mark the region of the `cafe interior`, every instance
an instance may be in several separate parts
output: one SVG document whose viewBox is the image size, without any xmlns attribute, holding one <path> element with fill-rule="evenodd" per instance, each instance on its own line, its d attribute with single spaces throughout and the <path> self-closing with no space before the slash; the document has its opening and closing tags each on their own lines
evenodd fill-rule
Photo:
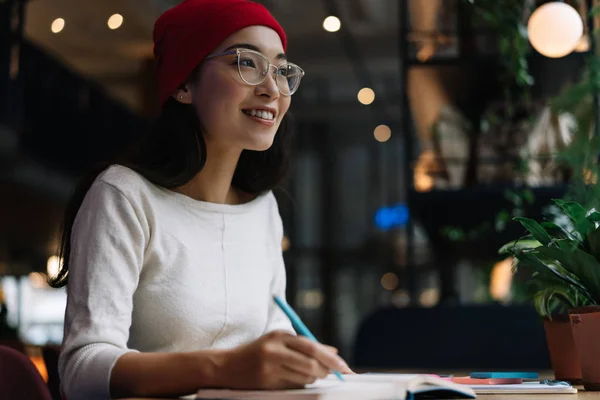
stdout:
<svg viewBox="0 0 600 400">
<path fill-rule="evenodd" d="M 582 354 L 600 355 L 600 347 L 582 344 L 573 324 L 573 313 L 581 307 L 598 316 L 592 306 L 600 304 L 600 252 L 595 254 L 594 237 L 598 224 L 597 156 L 600 152 L 600 60 L 597 49 L 598 5 L 592 0 L 260 0 L 284 26 L 288 39 L 287 57 L 306 71 L 290 109 L 295 124 L 290 172 L 276 196 L 284 227 L 282 247 L 287 277 L 286 299 L 319 341 L 332 345 L 356 370 L 390 369 L 412 371 L 503 370 L 549 371 L 558 379 L 581 379 Z M 91 167 L 109 158 L 149 128 L 159 112 L 152 38 L 153 23 L 163 13 L 181 0 L 5 0 L 0 4 L 0 345 L 18 350 L 33 363 L 55 399 L 60 399 L 57 360 L 63 338 L 66 290 L 49 286 L 62 261 L 58 251 L 63 213 L 78 183 Z M 563 349 L 576 359 L 573 375 L 565 376 L 555 354 Z M 584 381 L 600 383 L 600 370 L 584 373 Z M 550 329 L 555 325 L 562 329 L 560 339 Z M 593 328 L 599 337 L 600 317 Z"/>
</svg>

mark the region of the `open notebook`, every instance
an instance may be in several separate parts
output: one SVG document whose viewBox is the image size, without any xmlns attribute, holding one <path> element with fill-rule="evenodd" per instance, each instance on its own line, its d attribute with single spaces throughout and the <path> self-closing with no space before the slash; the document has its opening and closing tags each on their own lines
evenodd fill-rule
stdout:
<svg viewBox="0 0 600 400">
<path fill-rule="evenodd" d="M 427 375 L 383 374 L 359 374 L 357 375 L 344 375 L 345 382 L 341 382 L 333 375 L 298 390 L 255 391 L 203 389 L 197 392 L 196 399 L 270 399 L 293 400 L 360 400 L 383 399 L 438 398 L 461 398 L 468 399 L 476 397 L 474 391 L 467 386 L 458 384 Z"/>
</svg>

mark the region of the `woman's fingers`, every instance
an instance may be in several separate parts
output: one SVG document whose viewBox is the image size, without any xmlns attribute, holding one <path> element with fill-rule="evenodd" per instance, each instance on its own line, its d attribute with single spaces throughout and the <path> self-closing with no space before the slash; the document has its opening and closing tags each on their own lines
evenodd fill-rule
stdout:
<svg viewBox="0 0 600 400">
<path fill-rule="evenodd" d="M 341 372 L 343 374 L 355 374 L 355 372 L 350 369 L 346 362 L 342 359 L 344 366 L 339 368 L 337 371 Z M 332 352 L 337 355 L 340 351 L 335 347 L 329 345 L 321 344 L 319 344 L 327 349 L 327 350 Z"/>
<path fill-rule="evenodd" d="M 323 344 L 323 346 L 324 346 L 329 350 L 335 353 L 336 354 L 340 353 L 339 352 L 339 350 L 335 347 L 328 345 Z"/>
<path fill-rule="evenodd" d="M 285 366 L 282 366 L 281 372 L 280 376 L 282 381 L 292 385 L 301 387 L 308 384 L 314 383 L 317 379 L 317 377 L 310 375 L 305 374 L 294 369 L 289 368 Z"/>
<path fill-rule="evenodd" d="M 297 351 L 319 362 L 328 369 L 339 371 L 345 373 L 352 372 L 351 371 L 345 361 L 339 356 L 327 348 L 327 346 L 312 341 L 307 338 L 299 336 L 296 336 L 286 339 L 286 345 L 293 350 Z"/>
<path fill-rule="evenodd" d="M 316 359 L 312 358 L 301 352 L 288 347 L 284 354 L 282 354 L 282 364 L 289 369 L 304 375 L 319 378 L 324 378 L 328 375 L 329 371 L 328 367 L 324 365 Z"/>
</svg>

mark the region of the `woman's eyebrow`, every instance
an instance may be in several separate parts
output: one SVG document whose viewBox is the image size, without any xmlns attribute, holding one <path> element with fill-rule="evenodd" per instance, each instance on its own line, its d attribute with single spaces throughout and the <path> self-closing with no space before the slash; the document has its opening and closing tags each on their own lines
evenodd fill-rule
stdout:
<svg viewBox="0 0 600 400">
<path fill-rule="evenodd" d="M 256 46 L 248 43 L 237 43 L 231 46 L 230 46 L 226 49 L 223 51 L 227 51 L 236 48 L 244 48 L 256 51 L 262 53 L 262 52 L 259 47 Z M 287 57 L 285 53 L 279 53 L 275 58 L 278 60 L 287 60 Z"/>
</svg>

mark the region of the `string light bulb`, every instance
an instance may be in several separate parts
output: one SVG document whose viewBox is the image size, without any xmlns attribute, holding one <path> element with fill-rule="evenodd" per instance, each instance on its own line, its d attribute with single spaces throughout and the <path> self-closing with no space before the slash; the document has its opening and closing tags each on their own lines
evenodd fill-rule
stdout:
<svg viewBox="0 0 600 400">
<path fill-rule="evenodd" d="M 118 29 L 123 23 L 124 19 L 122 15 L 118 14 L 114 14 L 108 19 L 107 23 L 108 27 L 112 30 Z"/>
<path fill-rule="evenodd" d="M 580 14 L 571 5 L 561 2 L 556 1 L 543 4 L 533 12 L 528 21 L 527 27 L 529 40 L 532 46 L 541 54 L 547 57 L 554 58 L 558 58 L 563 57 L 569 54 L 577 47 L 583 34 L 583 22 Z"/>
<path fill-rule="evenodd" d="M 62 18 L 58 18 L 54 20 L 51 25 L 51 31 L 56 34 L 57 33 L 61 32 L 64 29 L 65 25 L 65 20 Z"/>
<path fill-rule="evenodd" d="M 52 256 L 48 258 L 47 263 L 47 275 L 52 278 L 57 276 L 61 265 L 62 265 L 62 259 L 57 256 Z"/>
<path fill-rule="evenodd" d="M 380 125 L 375 128 L 374 132 L 374 136 L 376 140 L 383 143 L 389 140 L 391 136 L 391 129 L 386 125 Z"/>
<path fill-rule="evenodd" d="M 341 27 L 341 22 L 338 17 L 333 16 L 329 16 L 324 20 L 323 25 L 323 27 L 326 31 L 331 32 L 338 32 Z"/>
<path fill-rule="evenodd" d="M 358 99 L 361 104 L 367 105 L 372 104 L 375 98 L 375 94 L 374 91 L 370 88 L 362 88 L 358 93 Z"/>
<path fill-rule="evenodd" d="M 384 289 L 390 291 L 395 290 L 398 286 L 399 282 L 399 278 L 396 274 L 392 272 L 388 272 L 383 275 L 381 279 L 381 284 Z"/>
</svg>

